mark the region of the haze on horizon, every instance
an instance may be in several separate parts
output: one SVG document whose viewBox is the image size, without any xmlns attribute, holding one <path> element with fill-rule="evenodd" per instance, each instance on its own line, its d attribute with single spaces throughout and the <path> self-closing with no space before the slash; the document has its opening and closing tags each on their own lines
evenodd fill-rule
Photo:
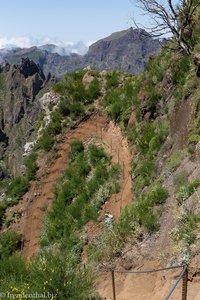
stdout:
<svg viewBox="0 0 200 300">
<path fill-rule="evenodd" d="M 83 46 L 88 47 L 92 42 L 105 37 L 114 32 L 126 29 L 131 26 L 131 17 L 135 11 L 133 0 L 108 0 L 97 1 L 87 0 L 84 1 L 78 0 L 71 1 L 67 0 L 19 0 L 1 1 L 0 37 L 0 48 L 6 47 L 12 44 L 21 47 L 29 47 L 35 45 L 41 45 L 47 43 L 53 43 L 60 46 L 66 47 L 75 45 L 76 48 L 82 48 L 84 52 Z M 82 41 L 84 45 L 78 42 Z"/>
</svg>

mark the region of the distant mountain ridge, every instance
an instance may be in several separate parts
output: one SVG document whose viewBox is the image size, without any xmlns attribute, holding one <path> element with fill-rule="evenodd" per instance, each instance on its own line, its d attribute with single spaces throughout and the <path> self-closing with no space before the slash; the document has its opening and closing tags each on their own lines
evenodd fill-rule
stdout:
<svg viewBox="0 0 200 300">
<path fill-rule="evenodd" d="M 129 28 L 129 29 L 114 33 L 107 37 L 96 42 L 90 46 L 88 52 L 82 56 L 75 53 L 70 53 L 69 55 L 65 55 L 64 49 L 59 48 L 55 45 L 49 44 L 38 47 L 24 48 L 25 49 L 18 48 L 10 50 L 6 50 L 4 49 L 0 50 L 0 62 L 6 61 L 12 64 L 19 64 L 22 58 L 28 57 L 37 63 L 41 68 L 46 76 L 49 72 L 57 77 L 61 77 L 65 73 L 81 69 L 88 66 L 88 65 L 99 70 L 114 70 L 116 69 L 129 72 L 136 75 L 144 71 L 146 63 L 150 55 L 152 55 L 156 53 L 160 47 L 160 41 L 157 39 L 152 39 L 144 30 Z"/>
</svg>

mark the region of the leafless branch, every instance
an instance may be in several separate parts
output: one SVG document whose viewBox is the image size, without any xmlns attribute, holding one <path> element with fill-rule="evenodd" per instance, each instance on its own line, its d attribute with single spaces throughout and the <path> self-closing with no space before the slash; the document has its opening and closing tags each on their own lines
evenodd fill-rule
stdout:
<svg viewBox="0 0 200 300">
<path fill-rule="evenodd" d="M 190 41 L 185 34 L 187 28 L 192 32 L 192 20 L 195 13 L 197 9 L 200 5 L 200 1 L 194 0 L 179 0 L 178 3 L 174 0 L 168 0 L 165 3 L 164 0 L 135 0 L 137 7 L 141 10 L 143 14 L 147 14 L 151 17 L 151 21 L 149 26 L 142 26 L 135 21 L 134 20 L 134 24 L 137 28 L 141 28 L 147 31 L 151 36 L 156 37 L 161 37 L 169 33 L 173 35 L 178 44 L 179 48 L 188 54 L 190 54 L 192 50 Z"/>
</svg>

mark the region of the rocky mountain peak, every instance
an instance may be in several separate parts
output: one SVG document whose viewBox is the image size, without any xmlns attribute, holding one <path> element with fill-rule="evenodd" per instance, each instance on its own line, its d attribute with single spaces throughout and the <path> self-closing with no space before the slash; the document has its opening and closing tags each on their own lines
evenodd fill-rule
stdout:
<svg viewBox="0 0 200 300">
<path fill-rule="evenodd" d="M 20 66 L 19 67 L 20 73 L 24 75 L 25 78 L 29 78 L 27 77 L 32 76 L 36 74 L 37 72 L 40 75 L 43 80 L 45 80 L 45 77 L 42 71 L 38 65 L 32 60 L 30 60 L 27 56 L 26 58 L 22 58 L 22 62 Z"/>
<path fill-rule="evenodd" d="M 94 68 L 101 70 L 105 69 L 108 70 L 114 70 L 116 69 L 129 72 L 135 74 L 135 75 L 144 71 L 146 63 L 151 55 L 156 53 L 160 47 L 160 40 L 152 39 L 148 33 L 141 29 L 134 29 L 131 27 L 129 29 L 114 33 L 105 38 L 98 41 L 91 45 L 87 53 L 84 56 L 73 53 L 67 54 L 64 48 L 55 46 L 57 45 L 45 45 L 37 47 L 33 47 L 26 49 L 18 49 L 5 52 L 0 51 L 0 60 L 3 59 L 8 61 L 13 64 L 20 63 L 22 58 L 24 58 L 22 65 L 22 71 L 25 77 L 30 75 L 34 72 L 38 71 L 37 68 L 39 66 L 33 64 L 33 61 L 40 66 L 40 67 L 46 76 L 50 72 L 54 75 L 59 78 L 66 73 L 81 69 L 89 65 Z M 30 61 L 25 58 L 29 57 Z"/>
<path fill-rule="evenodd" d="M 98 41 L 90 46 L 86 58 L 87 62 L 93 67 L 100 69 L 114 70 L 116 69 L 120 70 L 127 71 L 136 75 L 142 72 L 145 68 L 146 63 L 149 57 L 157 52 L 160 47 L 160 43 L 159 40 L 153 39 L 144 30 L 140 29 L 133 29 L 132 27 L 127 30 L 116 32 L 105 38 Z"/>
</svg>

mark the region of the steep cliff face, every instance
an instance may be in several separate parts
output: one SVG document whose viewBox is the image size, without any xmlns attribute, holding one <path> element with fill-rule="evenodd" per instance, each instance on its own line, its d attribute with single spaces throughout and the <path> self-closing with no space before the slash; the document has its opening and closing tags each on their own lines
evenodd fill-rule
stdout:
<svg viewBox="0 0 200 300">
<path fill-rule="evenodd" d="M 20 170 L 19 166 L 21 165 L 22 159 L 23 146 L 30 137 L 34 131 L 36 121 L 41 110 L 40 103 L 37 96 L 41 90 L 51 84 L 51 79 L 46 80 L 44 75 L 39 66 L 27 58 L 22 60 L 22 63 L 18 65 L 12 65 L 6 64 L 0 71 L 0 153 L 1 159 L 3 159 L 10 168 L 12 173 L 16 175 Z"/>
<path fill-rule="evenodd" d="M 84 61 L 82 56 L 77 54 L 71 54 L 63 56 L 58 54 L 59 53 L 52 53 L 48 51 L 44 48 L 30 47 L 32 48 L 24 49 L 19 49 L 8 51 L 7 53 L 3 55 L 2 59 L 6 60 L 7 61 L 11 64 L 18 64 L 20 63 L 22 58 L 26 58 L 27 57 L 32 60 L 39 65 L 43 72 L 46 76 L 50 73 L 54 75 L 59 78 L 60 77 L 67 72 L 75 71 L 84 67 Z"/>
<path fill-rule="evenodd" d="M 131 28 L 121 32 L 117 32 L 104 39 L 100 40 L 92 45 L 91 45 L 87 54 L 85 58 L 88 63 L 92 66 L 99 69 L 105 69 L 112 70 L 117 69 L 130 72 L 130 73 L 137 74 L 141 73 L 144 69 L 149 56 L 156 53 L 160 46 L 159 41 L 157 40 L 153 40 L 145 31 L 141 30 L 134 30 Z"/>
</svg>

